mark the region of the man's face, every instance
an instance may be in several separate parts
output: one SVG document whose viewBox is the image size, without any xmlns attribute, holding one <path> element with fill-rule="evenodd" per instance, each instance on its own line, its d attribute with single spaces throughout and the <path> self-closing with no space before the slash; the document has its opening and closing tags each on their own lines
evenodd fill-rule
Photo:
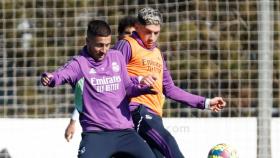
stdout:
<svg viewBox="0 0 280 158">
<path fill-rule="evenodd" d="M 153 48 L 159 36 L 160 30 L 160 25 L 143 25 L 138 23 L 137 25 L 136 23 L 136 31 L 140 37 L 144 44 L 146 48 L 151 49 L 149 48 Z"/>
<path fill-rule="evenodd" d="M 119 39 L 122 39 L 126 37 L 127 36 L 131 35 L 134 30 L 135 32 L 135 27 L 131 26 L 132 27 L 127 26 L 129 27 L 126 27 L 124 31 L 119 37 Z"/>
<path fill-rule="evenodd" d="M 88 51 L 91 57 L 96 61 L 102 61 L 105 57 L 107 52 L 110 48 L 111 40 L 111 35 L 109 36 L 104 37 L 102 36 L 98 36 L 91 38 L 87 37 L 86 41 L 87 43 Z"/>
</svg>

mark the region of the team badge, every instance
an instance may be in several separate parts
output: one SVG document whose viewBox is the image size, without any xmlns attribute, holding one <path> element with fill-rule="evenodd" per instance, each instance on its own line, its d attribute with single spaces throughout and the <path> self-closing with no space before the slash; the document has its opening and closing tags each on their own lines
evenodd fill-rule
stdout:
<svg viewBox="0 0 280 158">
<path fill-rule="evenodd" d="M 112 62 L 112 70 L 115 72 L 119 72 L 120 71 L 120 67 L 116 62 Z"/>
</svg>

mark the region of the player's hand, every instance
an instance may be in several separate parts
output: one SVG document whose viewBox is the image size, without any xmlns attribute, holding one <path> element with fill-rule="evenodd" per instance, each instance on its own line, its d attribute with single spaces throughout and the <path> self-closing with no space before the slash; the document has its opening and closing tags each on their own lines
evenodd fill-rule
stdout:
<svg viewBox="0 0 280 158">
<path fill-rule="evenodd" d="M 157 94 L 159 93 L 155 90 L 155 88 L 154 90 L 152 86 L 142 85 L 140 85 L 141 91 L 145 94 L 154 94 L 152 95 Z"/>
<path fill-rule="evenodd" d="M 71 119 L 71 120 L 66 129 L 65 128 L 65 132 L 64 136 L 68 143 L 71 139 L 72 139 L 75 132 L 75 121 Z"/>
<path fill-rule="evenodd" d="M 210 101 L 210 109 L 215 112 L 218 112 L 223 109 L 226 105 L 226 102 L 222 99 L 224 98 L 218 97 L 214 97 L 216 98 L 212 98 Z"/>
<path fill-rule="evenodd" d="M 150 86 L 147 88 L 148 94 L 153 94 L 154 95 L 159 93 L 155 90 L 155 88 L 154 90 L 152 86 Z"/>
<path fill-rule="evenodd" d="M 145 76 L 141 79 L 140 84 L 150 86 L 150 87 L 154 85 L 157 79 L 155 76 L 151 75 L 146 75 L 148 76 Z"/>
<path fill-rule="evenodd" d="M 51 80 L 52 80 L 53 76 L 51 73 L 44 73 L 43 75 L 42 73 L 41 80 L 42 85 L 47 86 L 49 85 Z"/>
</svg>

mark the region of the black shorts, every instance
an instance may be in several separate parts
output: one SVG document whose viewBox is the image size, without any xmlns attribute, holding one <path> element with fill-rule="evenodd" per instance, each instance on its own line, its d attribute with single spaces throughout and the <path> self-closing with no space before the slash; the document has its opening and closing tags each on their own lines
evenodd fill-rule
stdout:
<svg viewBox="0 0 280 158">
<path fill-rule="evenodd" d="M 166 158 L 184 158 L 174 137 L 170 134 L 168 130 L 164 128 L 163 124 L 162 119 L 161 117 L 152 113 L 150 113 L 144 105 L 140 105 L 139 107 L 132 112 L 132 116 L 134 124 L 136 130 L 143 139 L 145 139 L 152 149 L 154 151 L 159 151 L 162 155 L 158 154 L 155 153 L 158 158 L 164 156 L 162 156 L 163 154 Z"/>
<path fill-rule="evenodd" d="M 94 132 L 90 132 L 82 133 L 82 138 L 79 149 L 78 154 L 78 158 L 155 158 L 155 157 L 153 153 L 146 142 L 133 130 L 125 130 L 121 131 L 108 131 Z"/>
</svg>

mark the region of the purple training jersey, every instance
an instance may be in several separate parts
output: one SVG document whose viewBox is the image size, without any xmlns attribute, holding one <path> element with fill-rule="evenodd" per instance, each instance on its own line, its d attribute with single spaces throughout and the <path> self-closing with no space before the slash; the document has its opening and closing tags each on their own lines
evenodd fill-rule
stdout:
<svg viewBox="0 0 280 158">
<path fill-rule="evenodd" d="M 87 49 L 85 46 L 80 54 L 69 61 L 62 67 L 52 73 L 54 76 L 50 83 L 51 87 L 63 84 L 68 82 L 75 90 L 75 103 L 76 107 L 80 113 L 80 122 L 84 132 L 93 131 L 107 131 L 114 130 L 131 129 L 133 128 L 133 124 L 128 106 L 129 102 L 128 96 L 132 97 L 146 93 L 149 88 L 142 88 L 132 83 L 127 73 L 126 65 L 122 55 L 118 50 L 109 50 L 102 61 L 97 62 L 87 53 Z"/>
</svg>

